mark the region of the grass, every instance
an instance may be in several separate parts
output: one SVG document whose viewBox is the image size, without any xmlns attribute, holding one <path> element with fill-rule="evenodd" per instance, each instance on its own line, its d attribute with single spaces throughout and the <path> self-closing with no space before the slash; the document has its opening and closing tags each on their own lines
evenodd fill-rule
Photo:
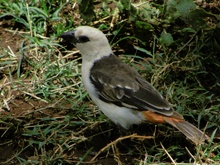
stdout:
<svg viewBox="0 0 220 165">
<path fill-rule="evenodd" d="M 77 2 L 36 0 L 31 2 L 21 1 L 0 1 L 1 45 L 0 52 L 0 110 L 1 114 L 0 127 L 0 145 L 1 155 L 0 162 L 4 164 L 82 164 L 86 163 L 121 164 L 135 164 L 139 165 L 165 163 L 181 164 L 188 163 L 197 163 L 220 164 L 219 125 L 220 121 L 219 114 L 220 103 L 219 96 L 219 71 L 220 61 L 218 57 L 219 47 L 219 18 L 216 13 L 218 2 L 213 3 L 214 7 L 208 7 L 201 10 L 194 10 L 194 5 L 203 6 L 189 1 L 189 6 L 194 12 L 188 15 L 181 6 L 170 4 L 158 2 L 160 1 L 131 4 L 126 1 L 113 2 L 109 0 L 102 3 L 96 0 L 94 8 L 96 12 L 96 18 L 89 16 L 87 21 L 80 19 L 80 15 L 83 10 L 78 10 Z M 104 116 L 91 101 L 81 83 L 81 57 L 78 50 L 68 51 L 57 41 L 57 36 L 66 30 L 70 30 L 82 24 L 93 25 L 106 33 L 115 52 L 125 62 L 133 66 L 150 82 L 160 91 L 179 113 L 183 114 L 186 119 L 201 129 L 205 128 L 208 133 L 212 138 L 211 142 L 200 146 L 195 146 L 183 137 L 181 133 L 170 127 L 161 125 L 146 124 L 135 126 L 126 136 L 122 136 L 115 125 Z M 197 18 L 200 27 L 198 31 L 190 18 Z M 198 17 L 196 12 L 203 12 L 205 23 Z M 84 18 L 90 13 L 83 13 Z M 147 131 L 142 129 L 147 127 Z"/>
</svg>

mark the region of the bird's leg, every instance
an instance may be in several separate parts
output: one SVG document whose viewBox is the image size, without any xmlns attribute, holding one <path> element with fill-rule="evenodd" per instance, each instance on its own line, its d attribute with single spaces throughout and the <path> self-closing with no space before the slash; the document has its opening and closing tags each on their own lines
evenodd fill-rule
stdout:
<svg viewBox="0 0 220 165">
<path fill-rule="evenodd" d="M 118 131 L 120 136 L 125 136 L 129 134 L 131 132 L 120 125 L 118 124 L 117 123 Z"/>
</svg>

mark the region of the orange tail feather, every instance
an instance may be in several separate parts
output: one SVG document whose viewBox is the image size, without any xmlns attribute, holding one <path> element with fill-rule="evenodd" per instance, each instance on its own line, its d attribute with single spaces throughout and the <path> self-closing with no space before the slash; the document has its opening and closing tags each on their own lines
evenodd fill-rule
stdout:
<svg viewBox="0 0 220 165">
<path fill-rule="evenodd" d="M 170 117 L 166 116 L 156 113 L 149 111 L 144 111 L 143 113 L 147 121 L 154 123 L 167 123 L 178 129 L 181 132 L 193 142 L 196 144 L 200 144 L 204 142 L 202 141 L 209 140 L 209 137 L 203 132 L 197 128 L 195 126 L 184 120 L 182 116 L 176 112 L 171 116 Z"/>
<path fill-rule="evenodd" d="M 165 121 L 169 124 L 176 128 L 181 132 L 193 142 L 196 144 L 200 144 L 204 142 L 205 140 L 209 140 L 209 137 L 203 132 L 197 128 L 195 126 L 184 120 L 183 120 L 179 122 L 178 122 L 174 120 L 171 119 L 173 118 L 165 118 Z"/>
</svg>

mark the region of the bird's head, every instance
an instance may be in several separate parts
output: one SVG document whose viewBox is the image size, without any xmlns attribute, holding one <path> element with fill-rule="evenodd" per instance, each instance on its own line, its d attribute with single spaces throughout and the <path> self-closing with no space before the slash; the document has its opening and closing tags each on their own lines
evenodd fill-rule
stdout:
<svg viewBox="0 0 220 165">
<path fill-rule="evenodd" d="M 75 45 L 78 50 L 80 50 L 81 54 L 82 54 L 83 60 L 91 61 L 92 60 L 97 60 L 103 57 L 103 56 L 107 56 L 112 53 L 112 51 L 108 41 L 105 35 L 99 30 L 95 28 L 87 26 L 81 26 L 75 29 L 75 30 L 64 33 L 59 36 L 59 37 L 64 39 L 67 42 L 69 42 Z"/>
</svg>

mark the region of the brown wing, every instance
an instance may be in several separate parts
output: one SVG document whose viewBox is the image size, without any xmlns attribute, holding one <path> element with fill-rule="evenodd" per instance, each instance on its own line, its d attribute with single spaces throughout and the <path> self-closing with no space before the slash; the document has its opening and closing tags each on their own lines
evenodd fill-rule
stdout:
<svg viewBox="0 0 220 165">
<path fill-rule="evenodd" d="M 109 56 L 105 57 L 98 61 L 94 63 L 94 65 L 91 70 L 90 74 L 91 74 L 90 78 L 96 89 L 98 93 L 99 98 L 107 102 L 115 104 L 119 106 L 123 106 L 139 110 L 144 110 L 148 109 L 152 111 L 160 113 L 168 116 L 173 114 L 173 112 L 169 104 L 160 94 L 154 87 L 145 80 L 132 68 L 126 64 L 122 62 L 114 55 Z"/>
</svg>

